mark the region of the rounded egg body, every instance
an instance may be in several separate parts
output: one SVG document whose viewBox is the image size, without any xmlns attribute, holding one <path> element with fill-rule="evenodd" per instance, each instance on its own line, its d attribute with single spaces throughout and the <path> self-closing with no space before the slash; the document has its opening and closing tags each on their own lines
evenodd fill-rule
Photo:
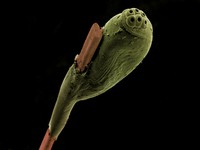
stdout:
<svg viewBox="0 0 200 150">
<path fill-rule="evenodd" d="M 80 94 L 77 98 L 82 100 L 90 98 L 98 95 L 103 93 L 112 87 L 124 78 L 129 74 L 140 64 L 147 54 L 149 50 L 152 43 L 153 34 L 152 27 L 151 23 L 147 17 L 144 12 L 136 8 L 129 8 L 131 9 L 126 9 L 122 12 L 112 17 L 103 27 L 103 37 L 95 55 L 87 71 L 84 76 L 81 80 L 83 79 L 84 84 L 82 84 Z"/>
</svg>

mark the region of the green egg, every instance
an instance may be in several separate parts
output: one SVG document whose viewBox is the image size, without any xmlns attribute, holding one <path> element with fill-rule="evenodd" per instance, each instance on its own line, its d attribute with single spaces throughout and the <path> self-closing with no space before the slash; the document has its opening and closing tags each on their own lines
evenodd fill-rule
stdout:
<svg viewBox="0 0 200 150">
<path fill-rule="evenodd" d="M 92 98 L 101 94 L 105 92 L 114 86 L 118 83 L 133 71 L 142 61 L 145 57 L 149 51 L 152 43 L 153 37 L 153 28 L 151 23 L 144 12 L 136 8 L 129 8 L 114 16 L 102 27 L 103 31 L 103 36 L 95 54 L 86 71 L 82 72 L 77 71 L 75 63 L 70 67 L 62 83 L 52 115 L 49 124 L 49 128 L 53 137 L 57 138 L 60 133 L 64 127 L 67 121 L 71 111 L 73 107 L 78 101 L 85 100 Z"/>
</svg>

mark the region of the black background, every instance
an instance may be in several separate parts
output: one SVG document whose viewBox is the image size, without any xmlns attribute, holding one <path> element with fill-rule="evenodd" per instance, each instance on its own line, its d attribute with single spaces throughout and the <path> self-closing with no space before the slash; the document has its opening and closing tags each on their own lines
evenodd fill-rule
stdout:
<svg viewBox="0 0 200 150">
<path fill-rule="evenodd" d="M 93 22 L 97 22 L 101 27 L 113 16 L 127 8 L 135 7 L 144 11 L 153 24 L 153 42 L 149 53 L 142 63 L 127 77 L 114 87 L 105 93 L 99 96 L 86 101 L 78 102 L 73 109 L 67 124 L 55 143 L 53 147 L 54 150 L 90 149 L 94 150 L 99 149 L 112 149 L 119 148 L 124 150 L 139 147 L 157 148 L 161 149 L 181 146 L 190 148 L 196 144 L 198 140 L 195 136 L 197 133 L 198 110 L 199 92 L 198 74 L 199 68 L 199 38 L 200 32 L 199 28 L 200 0 L 165 0 L 161 1 L 151 0 L 107 0 L 103 1 L 76 1 L 37 3 L 8 4 L 2 15 L 2 33 L 1 64 L 1 87 L 2 95 L 0 108 L 1 113 L 0 132 L 0 150 L 37 150 L 48 127 L 48 123 L 54 106 L 61 83 L 69 67 L 73 63 L 75 55 L 79 53 L 86 36 Z"/>
</svg>

